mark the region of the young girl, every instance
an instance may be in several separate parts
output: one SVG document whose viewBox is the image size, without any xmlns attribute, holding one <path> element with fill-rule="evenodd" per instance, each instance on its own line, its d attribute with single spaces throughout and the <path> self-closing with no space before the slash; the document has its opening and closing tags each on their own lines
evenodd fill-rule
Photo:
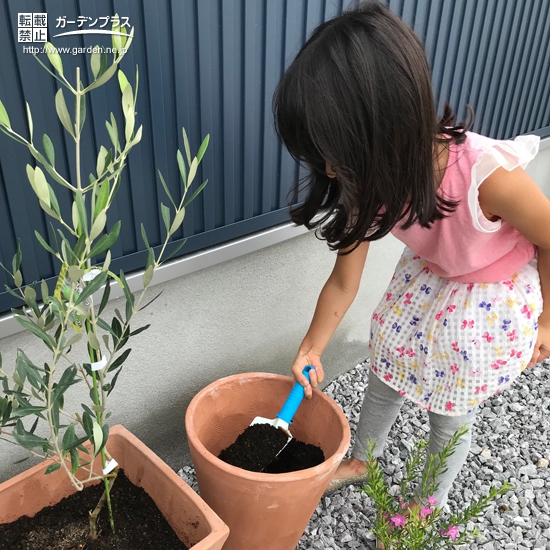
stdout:
<svg viewBox="0 0 550 550">
<path fill-rule="evenodd" d="M 305 389 L 306 398 L 324 377 L 321 355 L 357 293 L 370 242 L 391 233 L 407 245 L 386 293 L 372 316 L 370 340 L 372 366 L 352 454 L 338 469 L 328 491 L 365 479 L 365 440 L 377 440 L 374 456 L 378 456 L 405 397 L 427 410 L 431 427 L 429 453 L 439 453 L 460 426 L 472 427 L 477 406 L 494 394 L 511 386 L 522 370 L 550 356 L 550 308 L 543 310 L 543 296 L 550 296 L 550 203 L 523 169 L 538 151 L 539 137 L 521 136 L 512 141 L 493 140 L 468 131 L 472 122 L 457 124 L 448 104 L 441 120 L 437 121 L 428 65 L 422 45 L 411 30 L 385 6 L 373 1 L 319 26 L 281 79 L 274 98 L 274 109 L 279 136 L 295 159 L 308 165 L 311 172 L 299 204 L 291 213 L 294 223 L 316 229 L 338 255 L 332 272 L 319 297 L 313 320 L 294 360 L 292 372 Z M 469 430 L 448 462 L 448 470 L 440 476 L 436 500 L 444 506 L 450 487 L 468 454 L 472 437 Z M 310 386 L 301 371 L 308 363 L 314 366 Z"/>
</svg>

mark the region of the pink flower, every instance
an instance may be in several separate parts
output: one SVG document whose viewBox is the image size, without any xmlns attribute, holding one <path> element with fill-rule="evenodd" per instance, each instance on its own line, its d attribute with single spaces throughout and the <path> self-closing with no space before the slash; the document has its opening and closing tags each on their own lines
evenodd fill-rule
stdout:
<svg viewBox="0 0 550 550">
<path fill-rule="evenodd" d="M 454 541 L 457 536 L 458 536 L 459 532 L 458 526 L 454 526 L 450 525 L 447 531 L 445 533 L 442 529 L 439 534 L 446 536 L 450 536 L 452 541 Z"/>
<path fill-rule="evenodd" d="M 450 411 L 454 410 L 453 409 L 454 403 L 450 401 L 448 401 L 445 406 L 446 409 Z"/>
<path fill-rule="evenodd" d="M 402 390 L 398 390 L 398 393 L 403 396 L 407 395 L 406 394 L 406 392 Z"/>
<path fill-rule="evenodd" d="M 395 516 L 391 518 L 391 520 L 395 525 L 396 527 L 403 526 L 406 524 L 406 517 L 399 514 L 395 514 Z"/>
<path fill-rule="evenodd" d="M 440 503 L 435 499 L 433 495 L 432 495 L 428 497 L 428 504 L 434 506 Z"/>
<path fill-rule="evenodd" d="M 429 506 L 425 506 L 421 508 L 420 514 L 421 518 L 424 518 L 433 512 L 433 508 L 432 508 Z"/>
</svg>

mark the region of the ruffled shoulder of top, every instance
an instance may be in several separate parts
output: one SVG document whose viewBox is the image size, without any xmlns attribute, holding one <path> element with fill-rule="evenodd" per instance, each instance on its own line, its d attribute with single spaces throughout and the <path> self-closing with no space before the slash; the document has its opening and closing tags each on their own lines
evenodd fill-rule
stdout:
<svg viewBox="0 0 550 550">
<path fill-rule="evenodd" d="M 468 202 L 475 229 L 485 233 L 497 231 L 501 226 L 501 220 L 493 222 L 484 217 L 479 204 L 479 187 L 497 168 L 502 167 L 510 171 L 520 166 L 524 168 L 538 153 L 540 141 L 540 137 L 535 135 L 521 135 L 512 140 L 496 140 L 470 132 L 468 132 L 468 139 L 466 144 L 474 158 L 477 157 L 471 169 L 471 182 L 468 194 Z"/>
</svg>

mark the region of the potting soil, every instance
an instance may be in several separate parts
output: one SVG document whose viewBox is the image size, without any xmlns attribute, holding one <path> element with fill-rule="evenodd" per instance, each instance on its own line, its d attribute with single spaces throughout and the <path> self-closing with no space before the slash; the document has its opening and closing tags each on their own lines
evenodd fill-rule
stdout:
<svg viewBox="0 0 550 550">
<path fill-rule="evenodd" d="M 274 473 L 286 473 L 312 467 L 322 463 L 325 459 L 323 452 L 319 447 L 293 439 L 278 456 L 276 456 L 287 440 L 286 434 L 279 429 L 269 424 L 256 424 L 246 428 L 238 437 L 236 441 L 220 453 L 217 457 L 225 462 L 243 469 L 255 472 Z"/>
<path fill-rule="evenodd" d="M 0 550 L 43 550 L 47 549 L 64 550 L 82 549 L 91 550 L 188 550 L 178 538 L 153 501 L 144 490 L 132 484 L 120 470 L 112 488 L 111 497 L 115 523 L 116 535 L 111 534 L 106 504 L 102 509 L 98 521 L 99 539 L 93 540 L 88 539 L 89 527 L 89 512 L 95 508 L 103 492 L 103 483 L 88 487 L 64 499 L 56 505 L 45 508 L 31 518 L 25 516 L 14 522 L 0 525 Z"/>
</svg>

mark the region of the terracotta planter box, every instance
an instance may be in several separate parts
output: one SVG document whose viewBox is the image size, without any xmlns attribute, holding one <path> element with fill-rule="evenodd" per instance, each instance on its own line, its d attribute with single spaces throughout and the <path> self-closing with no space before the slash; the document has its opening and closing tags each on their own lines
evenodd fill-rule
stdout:
<svg viewBox="0 0 550 550">
<path fill-rule="evenodd" d="M 333 474 L 347 451 L 350 441 L 349 424 L 343 412 L 335 402 L 319 390 L 315 390 L 312 399 L 303 401 L 290 428 L 294 437 L 322 448 L 326 460 L 316 467 L 284 474 L 268 474 L 251 472 L 230 465 L 216 458 L 220 451 L 230 445 L 249 424 L 255 416 L 274 418 L 291 390 L 294 380 L 290 377 L 264 373 L 245 373 L 221 379 L 206 387 L 193 398 L 186 412 L 186 429 L 201 496 L 230 528 L 230 534 L 223 550 L 294 550 Z"/>
<path fill-rule="evenodd" d="M 109 452 L 117 461 L 131 482 L 145 490 L 153 500 L 176 534 L 192 550 L 220 550 L 229 533 L 228 528 L 194 491 L 165 463 L 139 440 L 121 425 L 111 427 L 108 445 Z M 32 517 L 43 508 L 55 504 L 76 491 L 65 473 L 62 469 L 46 476 L 44 472 L 49 462 L 45 461 L 5 482 L 0 485 L 0 523 L 9 523 L 25 515 Z"/>
</svg>

